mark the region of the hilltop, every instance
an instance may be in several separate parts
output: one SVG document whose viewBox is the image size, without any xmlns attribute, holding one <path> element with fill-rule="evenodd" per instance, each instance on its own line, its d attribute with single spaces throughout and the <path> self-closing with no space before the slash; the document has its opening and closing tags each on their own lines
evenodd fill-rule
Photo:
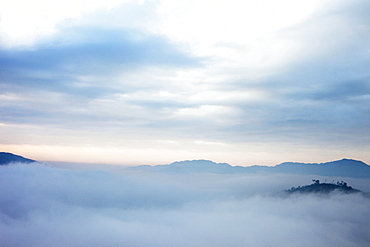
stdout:
<svg viewBox="0 0 370 247">
<path fill-rule="evenodd" d="M 37 161 L 31 159 L 25 158 L 21 156 L 12 154 L 13 153 L 1 152 L 0 153 L 0 165 L 6 165 L 12 163 L 32 163 Z"/>
<path fill-rule="evenodd" d="M 288 190 L 283 191 L 288 194 L 328 194 L 335 191 L 346 194 L 359 193 L 363 193 L 361 194 L 366 195 L 362 191 L 355 189 L 350 186 L 348 186 L 346 182 L 342 181 L 335 183 L 337 184 L 331 183 L 320 183 L 320 180 L 316 180 L 314 179 L 312 184 L 310 185 L 294 187 Z"/>
</svg>

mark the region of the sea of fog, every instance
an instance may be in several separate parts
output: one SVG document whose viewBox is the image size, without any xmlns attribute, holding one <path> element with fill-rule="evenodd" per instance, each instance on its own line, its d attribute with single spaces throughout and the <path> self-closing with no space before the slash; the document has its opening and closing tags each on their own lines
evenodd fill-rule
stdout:
<svg viewBox="0 0 370 247">
<path fill-rule="evenodd" d="M 253 174 L 178 174 L 131 172 L 124 169 L 118 169 L 114 171 L 64 169 L 37 164 L 26 165 L 15 164 L 0 167 L 0 246 L 54 247 L 59 246 L 146 246 L 172 246 L 213 246 L 270 246 L 344 246 L 348 247 L 369 246 L 370 240 L 370 199 L 358 194 L 345 195 L 334 193 L 329 196 L 304 195 L 287 197 L 279 196 L 278 192 L 295 186 L 310 184 L 312 179 L 326 179 L 321 177 L 289 175 Z M 330 180 L 344 180 L 354 188 L 370 192 L 370 179 L 326 178 Z"/>
</svg>

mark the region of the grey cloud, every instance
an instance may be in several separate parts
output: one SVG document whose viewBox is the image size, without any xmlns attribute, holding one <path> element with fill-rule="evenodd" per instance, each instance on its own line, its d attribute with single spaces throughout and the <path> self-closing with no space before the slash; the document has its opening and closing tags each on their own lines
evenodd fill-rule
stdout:
<svg viewBox="0 0 370 247">
<path fill-rule="evenodd" d="M 40 125 L 56 123 L 70 129 L 94 125 L 93 131 L 83 133 L 87 136 L 92 136 L 97 132 L 104 133 L 108 130 L 120 134 L 122 140 L 127 133 L 141 132 L 156 134 L 160 133 L 160 138 L 183 137 L 229 142 L 253 142 L 286 141 L 295 143 L 302 142 L 309 143 L 313 146 L 326 140 L 325 144 L 346 143 L 350 148 L 369 143 L 369 124 L 370 120 L 369 85 L 369 42 L 368 1 L 355 1 L 320 13 L 297 26 L 283 31 L 276 35 L 298 43 L 302 50 L 276 68 L 269 78 L 258 79 L 252 82 L 248 80 L 230 81 L 210 85 L 200 79 L 198 83 L 219 92 L 259 90 L 268 96 L 257 102 L 230 101 L 218 103 L 236 110 L 236 114 L 227 114 L 214 117 L 201 112 L 194 118 L 174 116 L 175 111 L 183 109 L 197 109 L 208 102 L 196 103 L 188 101 L 189 94 L 178 98 L 154 98 L 155 92 L 181 90 L 181 87 L 167 87 L 171 83 L 181 83 L 171 81 L 176 72 L 161 80 L 155 81 L 156 72 L 143 75 L 141 69 L 145 67 L 178 68 L 190 68 L 202 66 L 203 58 L 193 57 L 163 37 L 125 28 L 114 29 L 67 26 L 62 27 L 59 36 L 30 50 L 0 50 L 0 92 L 18 93 L 24 100 L 1 102 L 1 121 L 15 123 L 36 123 Z M 49 98 L 42 100 L 45 95 L 39 91 L 57 92 L 63 95 L 53 102 Z M 115 94 L 130 94 L 139 91 L 138 97 L 118 98 Z M 136 77 L 117 78 L 118 73 L 134 72 Z M 88 85 L 75 86 L 85 74 L 95 78 L 82 81 Z M 50 129 L 50 133 L 59 133 L 61 129 Z M 218 104 L 216 98 L 208 104 Z M 243 68 L 241 73 L 248 73 L 248 69 Z M 95 98 L 103 101 L 94 102 Z M 113 24 L 108 20 L 107 25 Z M 120 10 L 115 15 L 119 16 Z"/>
<path fill-rule="evenodd" d="M 135 30 L 121 29 L 99 29 L 84 27 L 71 27 L 63 29 L 60 35 L 49 41 L 47 43 L 41 44 L 31 49 L 14 49 L 8 50 L 4 49 L 0 50 L 0 65 L 2 68 L 2 84 L 7 84 L 9 83 L 29 88 L 38 88 L 48 90 L 55 90 L 64 91 L 68 93 L 78 92 L 86 89 L 72 88 L 71 83 L 78 81 L 77 77 L 86 75 L 91 76 L 97 75 L 106 76 L 145 66 L 162 66 L 177 67 L 200 65 L 200 60 L 189 55 L 177 48 L 171 43 L 163 37 L 156 35 L 148 35 Z M 98 86 L 94 91 L 100 91 L 103 86 Z M 109 88 L 109 81 L 105 83 L 104 88 Z M 84 92 L 81 94 L 88 94 Z"/>
<path fill-rule="evenodd" d="M 121 64 L 129 67 L 142 64 L 146 65 L 151 64 L 180 66 L 193 65 L 199 63 L 196 59 L 180 51 L 176 47 L 163 37 L 156 35 L 146 34 L 136 30 L 122 29 L 108 29 L 81 27 L 66 28 L 61 30 L 59 35 L 46 43 L 42 43 L 31 49 L 19 49 L 3 50 L 1 56 L 1 65 L 7 68 L 15 69 L 19 68 L 33 70 L 40 70 L 57 69 L 66 71 L 97 72 L 91 69 L 100 67 L 101 72 L 105 71 L 110 72 L 114 69 L 114 65 Z"/>
<path fill-rule="evenodd" d="M 245 124 L 235 126 L 236 130 L 249 134 L 258 133 L 261 137 L 269 135 L 274 136 L 282 140 L 288 136 L 305 139 L 311 143 L 321 139 L 344 142 L 350 140 L 351 146 L 355 145 L 355 139 L 368 139 L 364 134 L 369 128 L 370 83 L 369 70 L 370 64 L 369 55 L 370 25 L 368 13 L 370 9 L 369 1 L 358 1 L 329 7 L 295 27 L 285 30 L 279 33 L 284 37 L 300 44 L 303 48 L 291 60 L 281 65 L 279 69 L 268 78 L 255 82 L 239 81 L 234 84 L 242 90 L 246 91 L 257 88 L 268 93 L 270 97 L 259 104 L 238 104 L 243 111 L 243 117 Z M 251 117 L 253 119 L 252 124 L 248 124 Z M 341 132 L 341 137 L 334 136 Z"/>
<path fill-rule="evenodd" d="M 2 101 L 1 108 L 4 114 L 0 118 L 4 122 L 29 123 L 39 122 L 48 123 L 52 121 L 61 123 L 63 119 L 81 121 L 99 120 L 99 116 L 88 109 L 90 102 L 96 99 L 109 99 L 118 93 L 127 93 L 137 90 L 135 83 L 122 81 L 118 82 L 116 76 L 123 73 L 135 71 L 139 74 L 141 69 L 148 67 L 192 67 L 201 65 L 201 59 L 192 56 L 183 51 L 164 37 L 145 33 L 132 29 L 108 29 L 66 25 L 60 31 L 59 35 L 36 46 L 31 49 L 0 49 L 0 60 L 1 72 L 0 89 L 3 94 L 15 94 L 19 96 L 19 100 Z M 118 120 L 107 117 L 99 121 Z M 90 79 L 80 79 L 85 76 Z M 123 116 L 119 119 L 128 119 Z M 130 102 L 131 106 L 136 102 Z"/>
<path fill-rule="evenodd" d="M 333 10 L 323 14 L 315 16 L 307 22 L 303 24 L 295 29 L 291 30 L 292 34 L 302 41 L 305 45 L 304 55 L 301 57 L 297 53 L 297 58 L 284 73 L 279 75 L 279 81 L 283 87 L 285 82 L 293 88 L 308 89 L 317 90 L 319 94 L 322 88 L 324 90 L 330 87 L 335 88 L 342 86 L 344 83 L 363 84 L 369 83 L 369 77 L 368 68 L 370 64 L 370 60 L 368 54 L 370 35 L 369 36 L 370 24 L 367 18 L 360 18 L 363 14 L 365 9 L 370 10 L 370 4 L 366 1 L 359 1 L 355 3 L 346 4 L 335 11 Z M 338 91 L 340 97 L 342 92 Z"/>
<path fill-rule="evenodd" d="M 91 171 L 71 171 L 34 165 L 16 165 L 0 167 L 0 199 L 0 242 L 6 246 L 116 246 L 124 245 L 137 246 L 285 246 L 331 246 L 335 245 L 356 246 L 367 246 L 369 226 L 367 220 L 370 216 L 370 200 L 360 196 L 350 195 L 335 195 L 325 198 L 307 196 L 287 198 L 272 196 L 278 191 L 302 184 L 311 179 L 303 176 L 286 176 L 206 174 L 170 175 L 162 174 Z M 370 189 L 369 180 L 353 179 L 349 183 L 354 186 L 360 184 L 364 188 Z"/>
</svg>

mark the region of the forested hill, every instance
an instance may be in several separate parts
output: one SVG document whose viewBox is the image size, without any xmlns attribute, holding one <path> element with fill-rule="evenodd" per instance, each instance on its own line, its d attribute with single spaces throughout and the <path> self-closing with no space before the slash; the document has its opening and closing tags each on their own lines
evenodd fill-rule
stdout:
<svg viewBox="0 0 370 247">
<path fill-rule="evenodd" d="M 335 183 L 320 183 L 320 181 L 314 179 L 312 184 L 310 185 L 294 187 L 288 190 L 285 190 L 286 193 L 291 194 L 313 194 L 311 193 L 318 194 L 328 194 L 335 191 L 338 192 L 346 194 L 357 193 L 361 193 L 365 195 L 362 191 L 355 189 L 350 186 L 348 186 L 346 182 L 342 181 Z"/>
</svg>

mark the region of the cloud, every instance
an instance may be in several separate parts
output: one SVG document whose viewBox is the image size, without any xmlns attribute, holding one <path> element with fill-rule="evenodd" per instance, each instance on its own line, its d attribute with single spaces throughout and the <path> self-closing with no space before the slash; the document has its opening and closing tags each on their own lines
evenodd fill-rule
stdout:
<svg viewBox="0 0 370 247">
<path fill-rule="evenodd" d="M 283 1 L 271 1 L 218 1 L 214 3 L 194 1 L 136 1 L 79 2 L 62 4 L 37 2 L 20 6 L 19 13 L 3 4 L 2 23 L 3 35 L 7 40 L 14 19 L 19 20 L 18 25 L 37 12 L 42 18 L 26 24 L 31 34 L 28 46 L 19 45 L 21 37 L 11 46 L 2 46 L 0 50 L 0 105 L 3 143 L 34 144 L 67 148 L 79 143 L 81 147 L 104 149 L 108 146 L 128 150 L 133 139 L 146 147 L 147 155 L 173 150 L 171 145 L 158 149 L 154 142 L 164 139 L 178 142 L 187 147 L 186 153 L 194 153 L 194 149 L 187 144 L 199 140 L 205 142 L 219 142 L 229 145 L 234 157 L 243 162 L 245 150 L 254 150 L 258 155 L 251 151 L 249 156 L 260 157 L 255 163 L 265 163 L 266 156 L 281 157 L 282 150 L 291 157 L 291 148 L 285 151 L 279 147 L 306 148 L 311 152 L 297 159 L 309 161 L 320 152 L 340 154 L 316 160 L 322 161 L 339 158 L 344 154 L 368 161 L 369 134 L 369 33 L 368 0 L 357 0 L 346 3 L 342 1 Z M 20 24 L 14 31 L 13 35 L 25 31 Z M 276 144 L 280 152 L 271 152 L 272 143 Z M 197 158 L 213 158 L 204 153 Z M 44 17 L 51 22 L 40 24 Z M 286 159 L 276 158 L 272 164 Z M 219 148 L 213 152 L 223 153 Z M 136 160 L 145 156 L 137 155 Z M 176 153 L 183 153 L 181 148 Z"/>
<path fill-rule="evenodd" d="M 136 1 L 116 0 L 108 0 L 103 2 L 94 0 L 86 2 L 85 0 L 67 1 L 61 2 L 57 0 L 45 1 L 36 0 L 31 3 L 23 0 L 17 0 L 11 1 L 5 0 L 0 3 L 2 11 L 1 16 L 2 21 L 0 25 L 1 37 L 1 42 L 8 47 L 27 46 L 32 46 L 40 41 L 53 35 L 58 32 L 58 24 L 64 21 L 78 19 L 84 16 L 91 14 L 100 9 L 104 10 L 119 6 L 121 4 L 126 3 L 131 3 Z"/>
<path fill-rule="evenodd" d="M 236 246 L 244 245 L 253 246 L 280 246 L 284 245 L 317 246 L 343 245 L 348 246 L 366 246 L 369 240 L 369 226 L 367 220 L 370 215 L 369 199 L 354 195 L 334 195 L 327 198 L 306 196 L 287 198 L 272 196 L 278 191 L 310 181 L 309 177 L 295 176 L 285 176 L 208 174 L 176 175 L 119 172 L 113 173 L 101 171 L 73 171 L 35 165 L 14 165 L 0 167 L 1 200 L 0 207 L 0 242 L 7 246 L 115 246 L 119 245 L 142 246 Z M 370 185 L 368 180 L 352 179 L 351 186 L 361 184 L 368 189 Z"/>
<path fill-rule="evenodd" d="M 130 109 L 135 108 L 135 102 L 128 102 L 120 97 L 121 94 L 131 94 L 148 87 L 148 81 L 144 75 L 146 70 L 163 70 L 185 68 L 190 68 L 201 65 L 201 59 L 195 57 L 178 47 L 162 36 L 143 32 L 138 30 L 125 28 L 98 28 L 82 26 L 75 26 L 71 24 L 61 29 L 58 35 L 31 48 L 0 48 L 0 64 L 2 68 L 0 86 L 2 92 L 0 96 L 3 100 L 1 106 L 5 113 L 2 117 L 2 121 L 13 123 L 61 122 L 66 119 L 79 119 L 83 121 L 98 120 L 103 112 L 104 120 L 114 120 L 119 115 L 126 115 L 122 112 L 135 112 Z M 135 78 L 129 78 L 133 73 Z M 140 78 L 136 78 L 138 73 Z"/>
<path fill-rule="evenodd" d="M 369 2 L 363 1 L 356 1 L 356 3 L 332 3 L 318 11 L 313 13 L 311 17 L 295 25 L 275 33 L 277 40 L 272 40 L 277 43 L 281 40 L 291 42 L 291 48 L 294 55 L 285 56 L 285 60 L 272 68 L 272 72 L 265 77 L 251 83 L 246 80 L 239 80 L 236 85 L 246 91 L 257 88 L 270 96 L 265 98 L 259 106 L 245 104 L 243 120 L 249 116 L 254 116 L 263 132 L 268 133 L 276 133 L 282 140 L 290 135 L 295 135 L 297 139 L 301 138 L 307 142 L 316 143 L 324 140 L 347 140 L 349 145 L 363 145 L 368 137 L 361 134 L 368 131 L 369 100 L 370 92 L 369 74 L 367 69 L 370 65 L 368 53 L 369 47 L 369 21 L 364 9 L 370 10 Z M 251 126 L 245 125 L 239 128 L 246 131 L 252 130 L 255 124 Z"/>
<path fill-rule="evenodd" d="M 78 77 L 99 75 L 97 76 L 116 74 L 126 70 L 131 70 L 138 67 L 153 66 L 190 66 L 199 65 L 198 60 L 181 51 L 163 37 L 156 35 L 149 35 L 136 30 L 122 29 L 101 29 L 85 27 L 70 27 L 67 29 L 61 30 L 61 34 L 48 42 L 37 46 L 31 49 L 2 49 L 0 52 L 0 63 L 3 68 L 2 73 L 3 81 L 10 81 L 14 84 L 35 87 L 49 87 L 62 90 L 66 88 L 74 82 L 78 81 Z"/>
</svg>

